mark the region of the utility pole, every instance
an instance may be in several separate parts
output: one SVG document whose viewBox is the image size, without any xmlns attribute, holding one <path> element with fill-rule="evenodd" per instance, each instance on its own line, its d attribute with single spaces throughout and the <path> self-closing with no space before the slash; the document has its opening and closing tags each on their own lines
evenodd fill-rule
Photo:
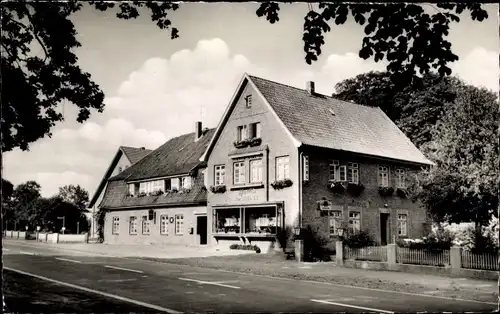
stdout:
<svg viewBox="0 0 500 314">
<path fill-rule="evenodd" d="M 57 217 L 58 219 L 62 219 L 63 221 L 62 233 L 64 234 L 66 228 L 65 227 L 65 216 L 61 216 L 63 217 Z"/>
<path fill-rule="evenodd" d="M 77 234 L 79 234 L 79 222 L 77 222 Z"/>
</svg>

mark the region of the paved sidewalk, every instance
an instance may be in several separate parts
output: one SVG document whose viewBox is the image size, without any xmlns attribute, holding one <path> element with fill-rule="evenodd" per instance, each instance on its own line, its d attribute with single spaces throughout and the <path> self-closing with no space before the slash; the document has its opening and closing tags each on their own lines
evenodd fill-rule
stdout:
<svg viewBox="0 0 500 314">
<path fill-rule="evenodd" d="M 89 243 L 60 243 L 56 244 L 24 240 L 19 240 L 3 238 L 3 243 L 9 243 L 37 247 L 86 253 L 89 255 L 103 255 L 113 257 L 144 257 L 165 259 L 178 258 L 190 258 L 216 256 L 228 256 L 246 254 L 256 254 L 252 251 L 236 250 L 221 250 L 214 246 L 196 247 L 172 244 L 166 245 L 129 245 Z"/>
</svg>

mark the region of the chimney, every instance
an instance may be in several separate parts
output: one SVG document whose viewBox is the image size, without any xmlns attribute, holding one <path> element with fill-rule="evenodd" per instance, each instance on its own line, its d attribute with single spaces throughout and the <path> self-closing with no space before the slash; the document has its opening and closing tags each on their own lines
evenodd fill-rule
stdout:
<svg viewBox="0 0 500 314">
<path fill-rule="evenodd" d="M 201 138 L 203 134 L 202 123 L 201 121 L 197 121 L 196 123 L 195 121 L 195 141 L 197 141 Z"/>
<path fill-rule="evenodd" d="M 307 84 L 307 90 L 310 95 L 314 95 L 315 91 L 315 83 L 312 81 L 308 81 Z"/>
<path fill-rule="evenodd" d="M 144 150 L 145 150 L 145 147 L 142 147 L 139 149 Z"/>
</svg>

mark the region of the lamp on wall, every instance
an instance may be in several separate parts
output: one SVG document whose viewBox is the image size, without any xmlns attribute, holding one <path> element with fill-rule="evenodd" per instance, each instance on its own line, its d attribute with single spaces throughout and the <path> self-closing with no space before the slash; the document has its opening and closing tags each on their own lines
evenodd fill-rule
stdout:
<svg viewBox="0 0 500 314">
<path fill-rule="evenodd" d="M 340 227 L 341 228 L 337 228 L 337 233 L 339 237 L 343 237 L 344 232 L 344 228 Z"/>
<path fill-rule="evenodd" d="M 294 230 L 294 234 L 297 236 L 301 235 L 300 234 L 301 228 L 299 227 L 295 227 Z"/>
</svg>

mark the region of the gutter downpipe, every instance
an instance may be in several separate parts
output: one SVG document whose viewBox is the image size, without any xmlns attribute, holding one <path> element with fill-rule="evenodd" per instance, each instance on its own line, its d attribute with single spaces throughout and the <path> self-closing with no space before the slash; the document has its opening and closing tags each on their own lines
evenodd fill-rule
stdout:
<svg viewBox="0 0 500 314">
<path fill-rule="evenodd" d="M 300 152 L 299 155 L 299 164 L 298 162 L 299 168 L 299 172 L 298 170 L 299 177 L 298 182 L 299 186 L 299 196 L 298 194 L 299 200 L 299 226 L 302 230 L 302 214 L 303 210 L 302 199 L 302 182 L 303 184 L 302 177 L 302 164 L 303 152 Z"/>
</svg>

